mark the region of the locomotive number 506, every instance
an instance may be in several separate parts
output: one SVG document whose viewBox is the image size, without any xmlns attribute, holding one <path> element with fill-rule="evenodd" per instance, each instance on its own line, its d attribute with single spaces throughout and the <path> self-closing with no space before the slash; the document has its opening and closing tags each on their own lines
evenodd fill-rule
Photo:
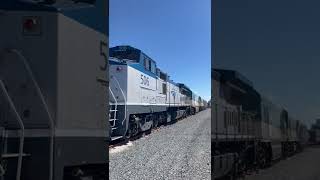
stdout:
<svg viewBox="0 0 320 180">
<path fill-rule="evenodd" d="M 146 76 L 141 74 L 141 84 L 144 85 L 149 86 L 149 77 Z"/>
</svg>

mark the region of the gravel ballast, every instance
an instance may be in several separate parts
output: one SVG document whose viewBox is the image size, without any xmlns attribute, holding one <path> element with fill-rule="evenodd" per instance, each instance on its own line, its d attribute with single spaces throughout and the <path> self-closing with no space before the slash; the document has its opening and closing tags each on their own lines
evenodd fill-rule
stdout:
<svg viewBox="0 0 320 180">
<path fill-rule="evenodd" d="M 168 126 L 163 126 L 155 130 L 151 134 L 121 146 L 109 150 L 109 178 L 112 180 L 144 180 L 159 179 L 190 180 L 207 180 L 211 179 L 211 125 L 210 108 L 195 115 L 188 117 Z"/>
</svg>

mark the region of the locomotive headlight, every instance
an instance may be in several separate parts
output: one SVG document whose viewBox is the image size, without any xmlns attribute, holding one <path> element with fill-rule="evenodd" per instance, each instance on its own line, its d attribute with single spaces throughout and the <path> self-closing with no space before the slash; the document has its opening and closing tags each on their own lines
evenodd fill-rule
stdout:
<svg viewBox="0 0 320 180">
<path fill-rule="evenodd" d="M 23 31 L 24 35 L 40 35 L 41 33 L 41 22 L 39 17 L 24 17 L 23 20 Z"/>
<path fill-rule="evenodd" d="M 27 19 L 25 20 L 23 26 L 24 24 L 24 29 L 27 30 L 32 30 L 37 23 L 38 22 L 34 19 Z"/>
</svg>

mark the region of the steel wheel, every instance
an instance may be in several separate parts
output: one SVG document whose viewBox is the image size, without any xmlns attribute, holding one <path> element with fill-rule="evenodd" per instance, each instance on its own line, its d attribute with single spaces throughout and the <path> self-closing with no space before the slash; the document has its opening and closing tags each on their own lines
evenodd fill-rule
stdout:
<svg viewBox="0 0 320 180">
<path fill-rule="evenodd" d="M 139 127 L 138 123 L 134 120 L 135 121 L 130 121 L 129 128 L 128 132 L 127 137 L 128 138 L 136 136 L 139 132 Z"/>
<path fill-rule="evenodd" d="M 267 165 L 267 160 L 266 153 L 265 149 L 261 146 L 258 146 L 258 150 L 257 154 L 258 164 L 260 168 L 265 168 Z"/>
</svg>

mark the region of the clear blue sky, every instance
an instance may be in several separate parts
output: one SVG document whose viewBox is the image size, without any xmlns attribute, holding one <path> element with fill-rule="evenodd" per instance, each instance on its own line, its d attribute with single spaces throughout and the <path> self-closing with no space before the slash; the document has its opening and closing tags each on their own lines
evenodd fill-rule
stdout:
<svg viewBox="0 0 320 180">
<path fill-rule="evenodd" d="M 181 82 L 186 84 L 194 91 L 207 100 L 211 98 L 211 17 L 211 0 L 110 0 L 109 20 L 110 46 L 123 45 L 130 45 L 142 50 L 149 56 L 156 61 L 158 66 L 164 71 L 168 73 L 175 82 Z"/>
</svg>

